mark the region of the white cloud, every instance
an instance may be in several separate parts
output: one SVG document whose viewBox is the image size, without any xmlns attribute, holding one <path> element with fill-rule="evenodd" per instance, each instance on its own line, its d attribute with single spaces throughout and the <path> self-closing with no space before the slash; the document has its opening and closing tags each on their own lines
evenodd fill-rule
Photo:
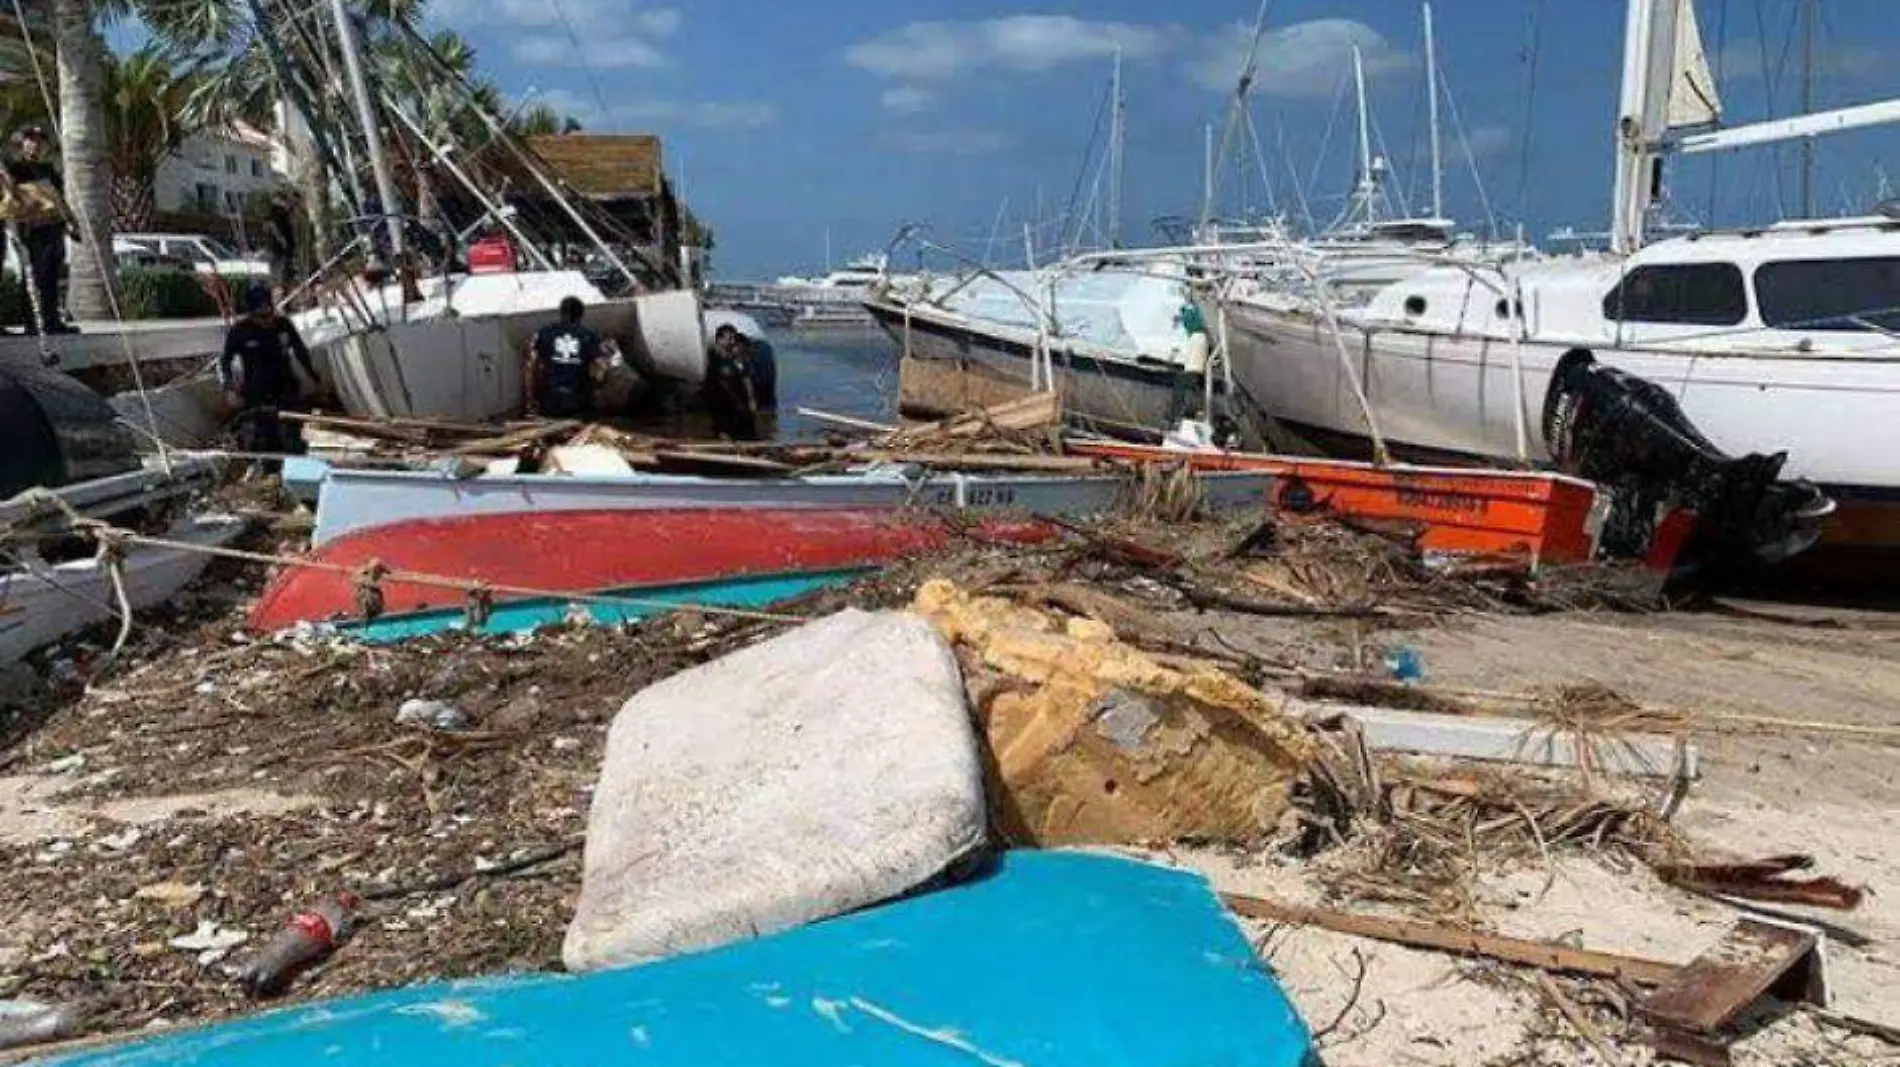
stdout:
<svg viewBox="0 0 1900 1067">
<path fill-rule="evenodd" d="M 913 153 L 968 156 L 992 154 L 1006 148 L 1010 142 L 1008 137 L 995 131 L 972 129 L 928 132 L 918 131 L 898 131 L 887 134 L 884 139 L 888 146 L 901 151 Z"/>
<path fill-rule="evenodd" d="M 1517 134 L 1513 129 L 1499 125 L 1486 125 L 1476 127 L 1470 130 L 1465 137 L 1465 143 L 1472 155 L 1481 158 L 1505 151 L 1517 142 Z"/>
<path fill-rule="evenodd" d="M 1765 56 L 1760 41 L 1753 39 L 1733 40 L 1721 49 L 1708 55 L 1711 70 L 1720 81 L 1736 82 L 1761 79 L 1772 70 L 1781 84 L 1798 85 L 1801 74 L 1801 58 L 1793 49 L 1783 50 L 1779 47 L 1770 47 Z M 1872 46 L 1848 43 L 1826 44 L 1816 50 L 1814 65 L 1818 80 L 1865 80 L 1882 75 L 1891 68 L 1891 58 L 1882 49 Z"/>
<path fill-rule="evenodd" d="M 533 100 L 579 120 L 590 132 L 646 132 L 665 127 L 692 127 L 714 129 L 754 129 L 773 123 L 779 114 L 775 105 L 756 101 L 690 101 L 650 99 L 610 100 L 605 109 L 592 96 L 565 89 L 553 89 L 538 95 Z"/>
<path fill-rule="evenodd" d="M 1078 61 L 1107 59 L 1118 49 L 1131 60 L 1151 58 L 1165 52 L 1179 31 L 1165 27 L 1084 20 L 1065 15 L 1024 14 L 986 20 L 915 22 L 848 47 L 846 61 L 858 68 L 888 77 L 910 81 L 943 81 L 984 69 L 1003 69 L 1031 74 Z"/>
<path fill-rule="evenodd" d="M 492 27 L 508 31 L 511 58 L 528 65 L 583 64 L 598 69 L 663 67 L 668 61 L 661 44 L 677 32 L 684 18 L 676 8 L 632 8 L 621 0 L 448 0 L 439 0 L 431 6 L 431 15 L 448 25 Z"/>
<path fill-rule="evenodd" d="M 913 86 L 901 85 L 886 90 L 881 94 L 880 103 L 884 110 L 893 114 L 914 114 L 930 109 L 936 102 L 936 93 Z"/>
<path fill-rule="evenodd" d="M 1254 90 L 1270 96 L 1321 98 L 1333 95 L 1345 77 L 1350 75 L 1352 49 L 1358 46 L 1369 79 L 1408 69 L 1412 63 L 1410 55 L 1396 48 L 1371 26 L 1349 19 L 1326 18 L 1293 24 L 1264 34 L 1259 45 Z M 1235 24 L 1201 42 L 1188 64 L 1189 75 L 1198 83 L 1214 91 L 1232 92 L 1253 38 L 1250 26 Z"/>
</svg>

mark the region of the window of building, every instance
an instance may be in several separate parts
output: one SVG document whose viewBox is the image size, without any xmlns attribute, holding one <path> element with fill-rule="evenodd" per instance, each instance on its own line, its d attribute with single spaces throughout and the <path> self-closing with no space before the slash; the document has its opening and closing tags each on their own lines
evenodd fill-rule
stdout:
<svg viewBox="0 0 1900 1067">
<path fill-rule="evenodd" d="M 1764 264 L 1755 271 L 1755 284 L 1763 321 L 1769 327 L 1831 331 L 1900 330 L 1900 257 L 1869 257 L 1848 259 L 1773 262 Z"/>
<path fill-rule="evenodd" d="M 1741 269 L 1728 262 L 1642 266 L 1627 273 L 1622 282 L 1603 299 L 1603 313 L 1611 321 L 1723 326 L 1740 324 L 1747 316 L 1747 298 Z"/>
<path fill-rule="evenodd" d="M 224 157 L 224 168 L 226 173 L 231 174 L 235 174 L 238 172 L 237 159 L 235 155 L 227 153 Z"/>
<path fill-rule="evenodd" d="M 194 198 L 197 209 L 201 212 L 214 213 L 218 210 L 219 198 L 219 190 L 215 185 L 207 183 L 196 183 L 194 190 Z"/>
<path fill-rule="evenodd" d="M 253 159 L 250 162 L 250 173 L 253 178 L 257 178 L 262 177 L 263 171 L 261 160 Z"/>
<path fill-rule="evenodd" d="M 228 213 L 236 213 L 239 209 L 239 203 L 238 196 L 233 192 L 228 190 L 224 192 L 224 210 Z"/>
</svg>

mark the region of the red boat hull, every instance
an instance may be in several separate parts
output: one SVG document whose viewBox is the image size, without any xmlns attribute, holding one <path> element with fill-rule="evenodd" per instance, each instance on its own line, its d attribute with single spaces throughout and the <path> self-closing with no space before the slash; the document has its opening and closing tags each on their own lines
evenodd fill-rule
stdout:
<svg viewBox="0 0 1900 1067">
<path fill-rule="evenodd" d="M 1422 549 L 1454 555 L 1527 558 L 1532 565 L 1581 563 L 1592 558 L 1597 543 L 1589 521 L 1598 495 L 1592 484 L 1560 474 L 1409 466 L 1380 467 L 1367 463 L 1236 452 L 1191 452 L 1117 443 L 1071 442 L 1065 447 L 1074 454 L 1142 462 L 1187 462 L 1196 471 L 1255 471 L 1273 474 L 1276 482 L 1269 495 L 1275 506 L 1293 512 L 1314 511 L 1356 519 L 1418 524 Z"/>
<path fill-rule="evenodd" d="M 459 516 L 390 524 L 343 537 L 309 554 L 310 561 L 354 571 L 376 563 L 388 570 L 559 595 L 708 581 L 748 575 L 784 574 L 875 566 L 945 546 L 957 535 L 954 527 L 931 515 L 887 510 L 699 509 L 636 511 L 618 510 Z M 249 616 L 249 628 L 266 633 L 302 623 L 351 619 L 359 612 L 353 574 L 309 567 L 289 567 L 274 578 Z M 467 596 L 458 589 L 385 579 L 379 583 L 386 615 L 463 606 Z M 1053 535 L 1048 525 L 1032 521 L 980 523 L 976 532 L 989 538 L 1031 543 Z"/>
</svg>

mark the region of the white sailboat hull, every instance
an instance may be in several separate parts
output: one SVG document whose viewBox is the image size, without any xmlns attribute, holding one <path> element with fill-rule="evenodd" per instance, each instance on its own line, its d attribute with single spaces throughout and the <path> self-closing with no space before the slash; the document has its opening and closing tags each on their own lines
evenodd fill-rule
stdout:
<svg viewBox="0 0 1900 1067">
<path fill-rule="evenodd" d="M 1599 361 L 1668 388 L 1690 421 L 1716 445 L 1731 454 L 1788 452 L 1785 476 L 1813 480 L 1848 505 L 1860 500 L 1900 504 L 1900 359 L 1679 351 L 1511 341 L 1481 336 L 1342 327 L 1338 342 L 1324 321 L 1237 304 L 1227 307 L 1236 380 L 1254 405 L 1298 434 L 1335 449 L 1348 441 L 1365 442 L 1372 434 L 1344 367 L 1349 364 L 1363 383 L 1370 408 L 1387 443 L 1400 453 L 1508 463 L 1518 459 L 1520 424 L 1527 456 L 1535 463 L 1549 460 L 1540 423 L 1555 364 L 1571 348 L 1587 347 Z"/>
</svg>

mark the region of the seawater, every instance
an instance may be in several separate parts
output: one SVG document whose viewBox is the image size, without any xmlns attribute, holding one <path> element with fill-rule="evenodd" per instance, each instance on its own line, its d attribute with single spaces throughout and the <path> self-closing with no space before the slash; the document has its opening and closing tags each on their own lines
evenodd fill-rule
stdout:
<svg viewBox="0 0 1900 1067">
<path fill-rule="evenodd" d="M 893 342 L 875 326 L 860 329 L 772 330 L 768 335 L 777 358 L 778 398 L 777 438 L 783 440 L 807 440 L 824 435 L 828 425 L 796 413 L 802 407 L 883 423 L 896 423 L 899 354 Z"/>
</svg>

